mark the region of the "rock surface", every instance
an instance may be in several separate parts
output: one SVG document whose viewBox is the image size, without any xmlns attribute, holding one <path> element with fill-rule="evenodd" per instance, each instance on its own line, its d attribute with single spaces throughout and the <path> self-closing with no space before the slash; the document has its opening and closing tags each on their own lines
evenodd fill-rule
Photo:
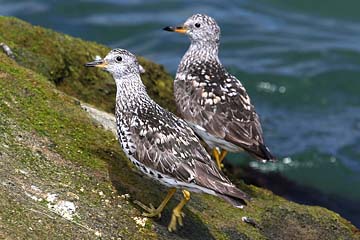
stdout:
<svg viewBox="0 0 360 240">
<path fill-rule="evenodd" d="M 104 56 L 109 48 L 35 26 L 14 18 L 0 17 L 0 41 L 9 46 L 14 55 L 14 60 L 0 51 L 0 239 L 11 239 L 360 239 L 359 230 L 337 214 L 321 207 L 300 205 L 281 198 L 264 189 L 245 184 L 239 179 L 232 180 L 252 197 L 253 201 L 243 209 L 235 209 L 222 200 L 208 195 L 192 194 L 192 199 L 185 209 L 185 226 L 175 233 L 168 233 L 166 228 L 173 207 L 177 204 L 180 195 L 173 199 L 164 212 L 161 219 L 146 219 L 141 216 L 141 211 L 132 202 L 136 199 L 146 203 L 159 204 L 166 191 L 163 187 L 139 175 L 129 164 L 122 152 L 113 133 L 103 127 L 112 121 L 111 115 L 102 111 L 113 112 L 115 85 L 108 74 L 94 69 L 90 71 L 83 67 L 84 63 L 93 59 L 97 55 Z M 151 96 L 161 105 L 174 111 L 172 96 L 172 80 L 162 67 L 140 57 L 140 62 L 146 70 L 143 78 Z M 89 103 L 99 109 L 85 111 L 79 101 Z"/>
</svg>

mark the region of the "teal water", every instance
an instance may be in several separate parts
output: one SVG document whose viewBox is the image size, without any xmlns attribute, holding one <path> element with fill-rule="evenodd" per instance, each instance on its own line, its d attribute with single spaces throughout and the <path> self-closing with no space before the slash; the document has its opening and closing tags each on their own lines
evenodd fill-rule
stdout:
<svg viewBox="0 0 360 240">
<path fill-rule="evenodd" d="M 360 1 L 354 0 L 343 1 L 329 0 L 309 1 L 264 0 L 220 1 L 210 0 L 198 2 L 192 1 L 178 1 L 144 0 L 126 1 L 112 0 L 52 1 L 0 0 L 0 14 L 16 16 L 33 23 L 83 38 L 96 41 L 114 47 L 124 48 L 162 64 L 173 74 L 189 43 L 186 37 L 161 31 L 164 26 L 179 24 L 194 13 L 206 13 L 214 17 L 222 28 L 221 48 L 220 53 L 222 61 L 245 85 L 262 119 L 265 137 L 269 146 L 279 159 L 279 163 L 269 164 L 261 164 L 244 155 L 230 155 L 229 161 L 236 165 L 247 166 L 265 173 L 279 173 L 299 185 L 313 189 L 331 199 L 344 199 L 353 203 L 357 212 L 349 212 L 349 204 L 341 204 L 337 207 L 354 223 L 360 227 L 360 210 L 357 206 L 360 202 L 360 13 Z"/>
</svg>

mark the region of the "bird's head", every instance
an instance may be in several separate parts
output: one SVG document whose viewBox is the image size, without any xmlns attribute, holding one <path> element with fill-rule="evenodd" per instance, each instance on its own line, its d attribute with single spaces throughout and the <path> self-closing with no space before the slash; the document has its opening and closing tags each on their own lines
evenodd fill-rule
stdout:
<svg viewBox="0 0 360 240">
<path fill-rule="evenodd" d="M 216 22 L 213 18 L 203 14 L 195 14 L 187 19 L 183 25 L 175 27 L 169 26 L 164 28 L 165 32 L 166 31 L 176 32 L 188 35 L 192 41 L 197 42 L 213 42 L 218 43 L 220 39 L 220 28 Z"/>
<path fill-rule="evenodd" d="M 121 77 L 127 75 L 131 73 L 135 74 L 139 74 L 143 69 L 139 64 L 135 55 L 126 50 L 122 49 L 113 49 L 107 54 L 105 58 L 96 60 L 85 64 L 86 67 L 98 67 L 103 69 L 109 72 L 114 76 Z"/>
</svg>

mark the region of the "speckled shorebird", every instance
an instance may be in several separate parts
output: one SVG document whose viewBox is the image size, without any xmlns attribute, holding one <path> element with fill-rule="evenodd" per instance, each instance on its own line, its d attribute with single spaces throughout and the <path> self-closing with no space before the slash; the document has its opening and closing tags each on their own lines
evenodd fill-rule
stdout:
<svg viewBox="0 0 360 240">
<path fill-rule="evenodd" d="M 103 59 L 98 60 L 85 64 L 89 67 L 99 67 L 111 73 L 115 80 L 117 89 L 116 98 L 116 107 L 115 111 L 118 135 L 121 146 L 127 156 L 138 169 L 147 176 L 171 188 L 169 192 L 157 209 L 153 205 L 147 206 L 139 202 L 135 202 L 146 211 L 145 216 L 150 217 L 160 216 L 162 211 L 175 192 L 177 188 L 182 189 L 183 199 L 173 210 L 171 220 L 168 227 L 169 232 L 176 230 L 177 224 L 182 225 L 183 214 L 181 209 L 190 199 L 190 191 L 206 193 L 217 196 L 227 201 L 236 207 L 241 207 L 249 197 L 243 192 L 237 188 L 217 169 L 216 165 L 204 148 L 191 128 L 184 120 L 180 119 L 173 114 L 165 110 L 157 104 L 149 97 L 141 80 L 138 61 L 134 55 L 123 49 L 114 49 Z"/>
<path fill-rule="evenodd" d="M 244 150 L 256 158 L 265 161 L 274 159 L 268 148 L 265 146 L 262 134 L 262 130 L 258 115 L 255 110 L 245 89 L 239 80 L 235 77 L 228 73 L 220 61 L 218 55 L 220 36 L 220 28 L 214 19 L 208 16 L 201 14 L 195 14 L 186 20 L 182 26 L 176 27 L 165 27 L 164 30 L 180 33 L 188 35 L 191 41 L 191 45 L 183 57 L 178 67 L 174 84 L 174 91 L 175 99 L 178 109 L 182 116 L 191 126 L 194 130 L 213 150 L 213 154 L 219 169 L 221 168 L 221 164 L 228 151 L 233 152 L 238 152 Z M 221 149 L 220 153 L 217 148 Z"/>
</svg>

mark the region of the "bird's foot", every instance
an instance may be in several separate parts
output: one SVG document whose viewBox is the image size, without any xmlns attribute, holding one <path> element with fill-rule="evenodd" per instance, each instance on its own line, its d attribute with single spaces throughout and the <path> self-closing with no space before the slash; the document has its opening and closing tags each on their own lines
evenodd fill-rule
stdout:
<svg viewBox="0 0 360 240">
<path fill-rule="evenodd" d="M 213 156 L 214 158 L 217 166 L 220 171 L 224 168 L 224 164 L 222 162 L 225 156 L 223 151 L 219 152 L 220 151 L 216 148 L 213 148 L 213 152 L 212 150 Z"/>
<path fill-rule="evenodd" d="M 147 206 L 144 204 L 138 201 L 134 201 L 134 203 L 141 207 L 141 208 L 146 211 L 142 213 L 143 216 L 153 218 L 151 217 L 156 217 L 160 218 L 161 217 L 161 213 L 162 209 L 156 208 L 150 203 L 149 206 Z"/>
<path fill-rule="evenodd" d="M 161 213 L 169 201 L 176 191 L 176 188 L 170 188 L 169 191 L 164 199 L 157 209 L 151 204 L 150 203 L 149 207 L 142 203 L 138 201 L 134 201 L 135 205 L 136 204 L 146 211 L 141 215 L 148 217 L 156 217 L 160 218 L 161 217 Z"/>
<path fill-rule="evenodd" d="M 179 224 L 179 226 L 183 226 L 183 217 L 186 215 L 183 212 L 176 209 L 174 209 L 172 215 L 171 220 L 168 226 L 168 231 L 171 232 L 176 231 L 177 227 L 177 224 Z"/>
<path fill-rule="evenodd" d="M 222 162 L 218 161 L 216 161 L 218 169 L 221 171 L 223 171 L 224 167 L 224 164 Z"/>
<path fill-rule="evenodd" d="M 183 218 L 185 215 L 182 211 L 182 209 L 186 203 L 190 200 L 190 192 L 186 190 L 183 190 L 183 197 L 184 197 L 180 202 L 173 210 L 171 220 L 168 226 L 168 230 L 169 232 L 176 231 L 177 225 L 178 224 L 181 226 L 183 226 Z"/>
</svg>

